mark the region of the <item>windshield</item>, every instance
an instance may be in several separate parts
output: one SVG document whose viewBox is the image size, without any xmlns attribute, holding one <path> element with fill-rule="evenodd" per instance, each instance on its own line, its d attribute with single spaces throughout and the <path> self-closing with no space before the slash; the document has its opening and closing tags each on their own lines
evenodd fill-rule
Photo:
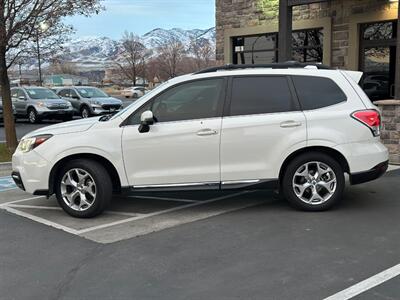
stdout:
<svg viewBox="0 0 400 300">
<path fill-rule="evenodd" d="M 108 98 L 109 96 L 101 90 L 97 88 L 77 88 L 77 90 L 81 97 L 86 98 Z"/>
<path fill-rule="evenodd" d="M 30 89 L 26 89 L 26 91 L 32 99 L 60 99 L 52 90 L 41 88 L 28 88 Z"/>
</svg>

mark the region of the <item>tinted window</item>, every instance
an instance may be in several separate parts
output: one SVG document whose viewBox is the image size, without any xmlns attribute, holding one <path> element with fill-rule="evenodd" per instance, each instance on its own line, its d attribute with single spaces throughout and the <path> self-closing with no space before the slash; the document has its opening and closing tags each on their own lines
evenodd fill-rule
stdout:
<svg viewBox="0 0 400 300">
<path fill-rule="evenodd" d="M 62 97 L 69 97 L 69 90 L 66 89 L 64 90 L 59 91 L 58 95 Z"/>
<path fill-rule="evenodd" d="M 151 109 L 155 117 L 158 122 L 177 121 L 195 119 L 209 118 L 218 116 L 219 101 L 223 90 L 224 79 L 212 79 L 210 80 L 203 80 L 179 85 L 170 89 L 155 99 Z"/>
<path fill-rule="evenodd" d="M 334 81 L 328 78 L 307 76 L 293 76 L 293 79 L 298 96 L 303 110 L 309 110 L 316 109 L 328 106 L 333 105 L 346 101 L 348 99 L 344 93 L 337 85 Z"/>
<path fill-rule="evenodd" d="M 256 77 L 248 77 L 234 78 L 233 82 L 230 112 L 231 115 L 243 115 L 269 113 L 283 112 L 296 110 L 288 84 L 287 77 L 264 77 L 258 76 Z"/>
</svg>

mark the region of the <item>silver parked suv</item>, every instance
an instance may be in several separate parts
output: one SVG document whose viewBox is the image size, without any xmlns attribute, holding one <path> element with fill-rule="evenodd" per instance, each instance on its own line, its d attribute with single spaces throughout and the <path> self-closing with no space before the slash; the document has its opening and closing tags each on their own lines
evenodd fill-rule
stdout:
<svg viewBox="0 0 400 300">
<path fill-rule="evenodd" d="M 83 118 L 87 118 L 94 115 L 100 115 L 114 113 L 118 111 L 122 108 L 122 101 L 115 98 L 111 97 L 101 90 L 97 88 L 93 87 L 78 86 L 76 87 L 72 86 L 70 87 L 65 87 L 57 89 L 58 95 L 64 99 L 72 103 L 75 113 L 79 114 Z"/>
<path fill-rule="evenodd" d="M 73 111 L 71 103 L 62 99 L 50 89 L 39 87 L 18 87 L 11 89 L 12 100 L 15 107 L 17 116 L 27 117 L 30 123 L 36 123 L 43 119 L 60 119 L 66 121 L 72 120 L 73 116 Z"/>
</svg>

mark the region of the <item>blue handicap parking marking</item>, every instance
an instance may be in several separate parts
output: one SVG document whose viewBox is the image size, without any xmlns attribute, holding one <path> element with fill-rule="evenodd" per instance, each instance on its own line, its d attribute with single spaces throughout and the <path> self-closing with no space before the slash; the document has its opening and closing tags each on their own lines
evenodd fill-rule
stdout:
<svg viewBox="0 0 400 300">
<path fill-rule="evenodd" d="M 10 177 L 0 177 L 0 191 L 10 190 L 11 189 L 15 189 L 16 187 L 16 186 L 12 178 Z"/>
</svg>

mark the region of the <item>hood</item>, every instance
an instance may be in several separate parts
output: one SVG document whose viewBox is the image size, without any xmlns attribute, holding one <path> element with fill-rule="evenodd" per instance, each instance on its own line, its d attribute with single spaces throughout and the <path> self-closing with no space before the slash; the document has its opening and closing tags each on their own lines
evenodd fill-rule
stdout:
<svg viewBox="0 0 400 300">
<path fill-rule="evenodd" d="M 112 97 L 108 97 L 104 98 L 105 97 L 97 98 L 93 97 L 95 98 L 85 98 L 88 99 L 90 101 L 96 101 L 101 103 L 102 104 L 122 104 L 122 101 L 118 99 Z"/>
<path fill-rule="evenodd" d="M 63 105 L 68 104 L 68 101 L 61 99 L 39 99 L 41 100 L 37 100 L 35 101 L 39 101 L 43 102 L 48 105 L 52 105 L 63 104 Z"/>
<path fill-rule="evenodd" d="M 77 120 L 66 122 L 61 123 L 45 127 L 39 129 L 29 133 L 24 137 L 30 137 L 43 134 L 49 134 L 58 135 L 62 134 L 82 132 L 87 130 L 91 128 L 92 126 L 98 122 L 99 117 L 92 117 L 94 118 L 90 118 Z"/>
</svg>

